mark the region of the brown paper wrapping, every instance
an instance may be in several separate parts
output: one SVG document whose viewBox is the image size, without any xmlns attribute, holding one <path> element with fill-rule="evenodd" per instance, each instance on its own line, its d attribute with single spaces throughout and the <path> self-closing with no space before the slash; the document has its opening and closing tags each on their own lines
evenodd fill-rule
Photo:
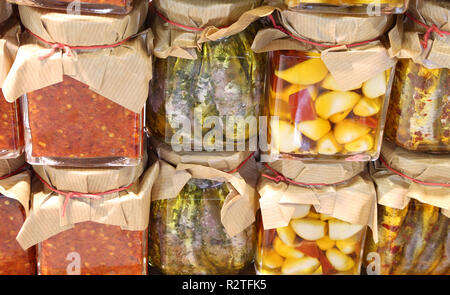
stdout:
<svg viewBox="0 0 450 295">
<path fill-rule="evenodd" d="M 178 154 L 172 151 L 168 150 L 166 144 L 161 144 L 155 148 L 161 158 L 159 162 L 161 167 L 159 176 L 152 190 L 152 201 L 176 198 L 179 193 L 190 179 L 205 179 L 227 183 L 230 193 L 226 198 L 221 210 L 221 220 L 227 234 L 232 237 L 238 234 L 255 222 L 255 213 L 257 209 L 255 188 L 248 182 L 249 178 L 242 176 L 251 171 L 253 175 L 257 174 L 256 162 L 253 157 L 248 161 L 244 165 L 238 172 L 232 174 L 225 172 L 238 167 L 246 158 L 244 153 L 182 153 Z"/>
<path fill-rule="evenodd" d="M 45 180 L 59 190 L 89 193 L 102 192 L 126 186 L 133 183 L 131 187 L 124 191 L 102 196 L 100 200 L 85 198 L 72 198 L 68 203 L 64 217 L 62 217 L 62 208 L 65 197 L 49 190 L 36 178 L 33 184 L 33 208 L 18 235 L 17 240 L 22 247 L 26 249 L 59 233 L 73 228 L 76 223 L 90 221 L 109 225 L 120 226 L 122 230 L 142 231 L 148 228 L 152 186 L 159 173 L 159 163 L 156 162 L 140 176 L 143 170 L 144 164 L 134 167 L 125 167 L 114 169 L 71 169 L 46 166 L 35 166 L 35 171 Z"/>
<path fill-rule="evenodd" d="M 393 17 L 388 15 L 373 17 L 364 17 L 294 12 L 283 6 L 279 6 L 274 16 L 283 27 L 294 36 L 321 44 L 336 46 L 343 46 L 329 49 L 303 43 L 274 28 L 266 28 L 259 31 L 255 38 L 252 48 L 255 52 L 263 52 L 281 50 L 294 50 L 308 52 L 319 52 L 328 69 L 343 90 L 354 88 L 377 74 L 393 67 L 397 60 L 390 57 L 386 48 L 381 41 L 376 40 L 364 45 L 348 48 L 344 45 L 352 44 L 375 39 L 383 35 L 392 25 Z"/>
<path fill-rule="evenodd" d="M 450 36 L 446 35 L 441 37 L 436 33 L 431 34 L 427 45 L 427 49 L 423 48 L 420 42 L 423 40 L 423 36 L 427 29 L 417 24 L 406 16 L 398 16 L 396 25 L 389 33 L 389 38 L 391 43 L 390 54 L 399 58 L 411 58 L 414 62 L 425 66 L 429 68 L 450 68 Z M 409 12 L 413 17 L 429 26 L 436 25 L 439 29 L 450 32 L 450 2 L 447 0 L 412 0 L 409 7 Z"/>
<path fill-rule="evenodd" d="M 13 11 L 12 5 L 6 2 L 6 0 L 0 0 L 0 25 L 12 15 Z"/>
<path fill-rule="evenodd" d="M 5 23 L 0 26 L 0 89 L 13 63 L 18 50 L 19 42 L 19 37 L 21 30 L 19 22 L 15 19 L 10 19 Z"/>
<path fill-rule="evenodd" d="M 277 183 L 264 177 L 261 177 L 258 185 L 258 189 L 260 196 L 260 205 L 264 230 L 288 226 L 297 205 L 304 205 L 309 204 L 313 206 L 318 213 L 325 214 L 333 217 L 353 224 L 368 225 L 372 230 L 375 239 L 377 242 L 377 216 L 376 195 L 375 188 L 372 181 L 364 175 L 357 175 L 346 182 L 336 186 L 332 185 L 328 186 L 307 187 L 281 182 Z"/>
<path fill-rule="evenodd" d="M 69 53 L 59 50 L 45 60 L 38 60 L 44 55 L 49 53 L 50 47 L 28 33 L 22 34 L 22 41 L 14 63 L 3 85 L 3 92 L 6 99 L 12 101 L 29 92 L 62 82 L 64 74 L 69 76 L 89 86 L 91 90 L 136 113 L 140 113 L 148 96 L 148 88 L 152 73 L 152 61 L 150 52 L 153 36 L 150 31 L 146 30 L 123 44 L 113 48 L 89 50 L 73 50 Z M 82 44 L 90 44 L 103 45 L 107 41 L 112 41 L 111 44 L 136 31 L 140 22 L 135 21 L 127 23 L 117 21 L 115 27 L 110 21 L 118 18 L 111 17 L 87 15 L 75 16 L 27 7 L 20 11 L 32 11 L 33 20 L 28 20 L 28 24 L 40 23 L 31 29 L 39 33 L 45 33 L 46 37 L 62 41 L 76 42 L 76 37 L 84 38 Z M 85 33 L 107 27 L 111 26 L 102 37 L 96 40 L 99 34 L 90 35 Z M 135 28 L 131 30 L 126 27 L 135 23 Z M 113 29 L 119 30 L 114 38 Z M 40 24 L 43 19 L 47 20 L 44 24 Z M 78 21 L 72 22 L 74 16 Z M 73 38 L 64 37 L 73 35 Z M 146 16 L 142 13 L 142 17 Z"/>
<path fill-rule="evenodd" d="M 25 157 L 23 153 L 20 157 L 12 159 L 0 159 L 0 177 L 10 174 L 13 172 L 17 171 L 21 166 L 25 164 Z"/>
<path fill-rule="evenodd" d="M 23 25 L 32 32 L 49 42 L 56 43 L 60 43 L 71 46 L 88 46 L 113 44 L 121 41 L 139 32 L 145 22 L 148 11 L 148 1 L 142 0 L 138 0 L 129 14 L 123 15 L 111 15 L 87 14 L 80 15 L 63 13 L 53 10 L 36 8 L 27 6 L 19 6 L 19 13 Z"/>
<path fill-rule="evenodd" d="M 450 211 L 450 189 L 444 187 L 423 185 L 411 181 L 388 170 L 383 166 L 378 167 L 371 166 L 371 175 L 377 185 L 378 203 L 381 205 L 397 209 L 404 209 L 408 204 L 411 198 L 427 204 L 441 208 L 444 213 Z M 385 141 L 382 150 L 382 155 L 388 165 L 395 170 L 415 179 L 427 182 L 450 184 L 450 156 L 446 155 L 433 155 L 407 151 L 390 143 Z"/>
<path fill-rule="evenodd" d="M 29 212 L 30 196 L 30 173 L 27 171 L 21 173 L 7 178 L 0 181 L 0 194 L 8 198 L 18 201 L 23 207 L 27 216 Z"/>
<path fill-rule="evenodd" d="M 200 48 L 201 43 L 212 41 L 237 34 L 245 29 L 252 23 L 258 19 L 271 13 L 273 9 L 266 6 L 260 7 L 262 0 L 245 0 L 241 1 L 229 0 L 159 0 L 153 2 L 153 5 L 157 11 L 173 22 L 186 26 L 203 29 L 203 31 L 197 31 L 184 29 L 168 23 L 156 14 L 153 18 L 152 28 L 155 35 L 155 44 L 154 55 L 160 58 L 165 58 L 171 56 L 189 59 L 197 59 L 196 49 Z"/>
<path fill-rule="evenodd" d="M 284 176 L 297 182 L 310 183 L 324 183 L 331 184 L 346 181 L 356 176 L 365 170 L 365 162 L 355 162 L 351 161 L 339 163 L 326 162 L 289 160 L 280 160 L 269 163 L 269 166 Z"/>
</svg>

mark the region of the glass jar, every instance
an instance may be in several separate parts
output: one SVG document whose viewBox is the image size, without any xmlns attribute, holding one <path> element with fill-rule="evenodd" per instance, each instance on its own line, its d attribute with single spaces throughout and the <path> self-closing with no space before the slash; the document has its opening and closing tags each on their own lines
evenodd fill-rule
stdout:
<svg viewBox="0 0 450 295">
<path fill-rule="evenodd" d="M 0 120 L 0 159 L 15 158 L 19 157 L 22 154 L 24 145 L 23 138 L 23 127 L 21 110 L 19 102 L 10 103 L 6 101 L 0 88 L 0 109 L 1 113 Z"/>
<path fill-rule="evenodd" d="M 412 199 L 409 204 L 403 209 L 396 209 L 385 206 L 378 206 L 378 243 L 376 243 L 369 237 L 365 248 L 365 264 L 368 270 L 374 274 L 389 275 L 450 275 L 450 243 L 449 218 L 442 213 L 440 208 L 417 201 Z"/>
<path fill-rule="evenodd" d="M 341 91 L 335 80 L 328 71 L 319 54 L 294 51 L 270 51 L 268 72 L 266 113 L 270 116 L 269 128 L 270 154 L 278 158 L 290 158 L 365 161 L 374 160 L 378 158 L 380 151 L 386 114 L 392 82 L 392 70 L 382 72 L 359 86 L 349 91 Z"/>
<path fill-rule="evenodd" d="M 235 236 L 230 238 L 225 231 L 221 221 L 221 209 L 226 198 L 230 192 L 226 183 L 202 179 L 190 179 L 176 198 L 153 201 L 151 205 L 149 249 L 151 265 L 157 268 L 164 274 L 177 275 L 193 275 L 206 274 L 210 275 L 227 274 L 236 274 L 252 262 L 254 254 L 254 247 L 256 239 L 256 228 L 254 224 Z"/>
<path fill-rule="evenodd" d="M 26 217 L 25 211 L 22 205 L 16 200 L 11 199 L 0 194 L 0 220 L 2 225 L 0 228 L 0 275 L 34 275 L 36 272 L 36 263 L 35 250 L 34 246 L 24 251 L 16 240 L 16 237 L 24 222 Z"/>
<path fill-rule="evenodd" d="M 254 36 L 251 28 L 236 35 L 213 42 L 204 43 L 198 57 L 194 60 L 172 57 L 165 59 L 156 59 L 150 94 L 147 121 L 152 135 L 168 144 L 181 144 L 194 147 L 194 141 L 198 140 L 204 150 L 213 149 L 217 150 L 224 149 L 229 140 L 233 146 L 239 142 L 244 142 L 250 138 L 256 138 L 260 102 L 262 98 L 264 75 L 263 66 L 265 65 L 264 54 L 256 54 L 251 49 L 251 44 Z M 212 137 L 207 136 L 213 128 L 221 130 L 222 134 Z"/>
<path fill-rule="evenodd" d="M 33 165 L 49 165 L 86 167 L 107 166 L 134 166 L 141 162 L 142 158 L 144 141 L 143 114 L 135 113 L 104 97 L 90 90 L 88 86 L 72 78 L 65 76 L 63 82 L 29 93 L 23 97 L 26 150 L 27 162 Z"/>
<path fill-rule="evenodd" d="M 83 222 L 77 224 L 71 229 L 62 232 L 38 244 L 38 275 L 146 275 L 148 272 L 148 265 L 147 261 L 148 253 L 148 230 L 142 231 L 133 231 L 123 230 L 118 226 L 109 225 L 92 222 Z"/>
<path fill-rule="evenodd" d="M 396 144 L 408 150 L 426 152 L 450 152 L 450 78 L 448 69 L 429 69 L 422 65 L 416 64 L 411 60 L 407 59 L 401 59 L 397 65 L 394 83 L 386 125 L 386 134 L 387 138 Z"/>
<path fill-rule="evenodd" d="M 79 0 L 75 1 L 71 0 L 9 0 L 7 1 L 20 5 L 24 5 L 51 9 L 66 10 L 69 14 L 70 12 L 75 13 L 80 12 L 87 13 L 110 14 L 126 14 L 130 12 L 132 8 L 134 0 Z"/>
<path fill-rule="evenodd" d="M 401 14 L 405 12 L 408 7 L 409 0 L 283 0 L 289 8 L 295 10 L 310 10 L 318 12 L 335 13 L 367 14 L 372 16 L 382 14 Z"/>
<path fill-rule="evenodd" d="M 297 205 L 295 212 L 288 226 L 268 230 L 264 230 L 262 222 L 258 223 L 258 233 L 257 252 L 255 262 L 257 274 L 278 275 L 331 275 L 335 274 L 354 275 L 360 274 L 362 259 L 363 244 L 365 239 L 366 226 L 348 223 L 323 214 L 318 214 L 311 205 Z"/>
</svg>

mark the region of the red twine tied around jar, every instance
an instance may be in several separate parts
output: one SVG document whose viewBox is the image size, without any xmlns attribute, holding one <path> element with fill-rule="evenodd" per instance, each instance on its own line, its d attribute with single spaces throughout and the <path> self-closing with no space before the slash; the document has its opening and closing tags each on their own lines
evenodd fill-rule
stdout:
<svg viewBox="0 0 450 295">
<path fill-rule="evenodd" d="M 413 182 L 424 185 L 429 186 L 435 186 L 450 187 L 450 184 L 440 183 L 433 183 L 421 181 L 417 179 L 410 177 L 392 168 L 384 159 L 384 158 L 380 156 L 380 160 L 385 167 L 392 172 L 396 174 Z"/>
<path fill-rule="evenodd" d="M 66 216 L 65 215 L 66 208 L 70 199 L 73 198 L 87 198 L 97 200 L 101 199 L 102 196 L 118 192 L 124 191 L 130 188 L 133 184 L 133 183 L 125 187 L 120 188 L 100 193 L 90 193 L 70 192 L 66 192 L 55 189 L 42 178 L 37 174 L 36 175 L 39 179 L 47 188 L 56 193 L 65 196 L 65 199 L 63 204 L 62 213 L 62 217 Z"/>
<path fill-rule="evenodd" d="M 0 177 L 0 180 L 3 180 L 16 175 L 27 170 L 28 168 L 28 164 L 26 163 L 24 164 L 16 170 L 6 175 Z"/>
<path fill-rule="evenodd" d="M 62 50 L 66 52 L 68 56 L 72 55 L 71 51 L 74 50 L 92 50 L 99 49 L 114 48 L 119 46 L 123 44 L 133 37 L 134 36 L 131 36 L 117 43 L 108 45 L 81 46 L 70 46 L 65 44 L 49 42 L 35 34 L 30 31 L 31 30 L 26 29 L 26 31 L 36 38 L 40 40 L 42 42 L 50 46 L 51 46 L 51 48 L 48 53 L 38 57 L 39 60 L 44 60 L 50 57 L 54 54 L 59 50 Z"/>
<path fill-rule="evenodd" d="M 263 173 L 262 176 L 268 179 L 275 181 L 276 183 L 283 182 L 289 183 L 302 186 L 325 186 L 338 185 L 346 182 L 349 180 L 346 180 L 334 183 L 308 183 L 298 182 L 286 177 L 271 167 L 266 163 L 265 162 L 264 166 L 271 171 L 276 175 L 276 177 L 268 175 Z"/>
<path fill-rule="evenodd" d="M 227 172 L 227 173 L 232 174 L 236 172 L 242 168 L 248 161 L 249 160 L 251 159 L 255 152 L 252 152 L 241 164 L 234 169 Z"/>
<path fill-rule="evenodd" d="M 427 29 L 427 30 L 424 36 L 424 40 L 420 42 L 424 49 L 427 49 L 428 45 L 428 41 L 430 37 L 433 32 L 437 33 L 440 37 L 444 37 L 444 35 L 450 35 L 450 32 L 445 31 L 440 29 L 434 24 L 431 26 L 429 26 L 422 22 L 417 19 L 407 12 L 406 11 L 405 15 L 414 22 L 419 25 Z"/>
<path fill-rule="evenodd" d="M 271 21 L 274 28 L 288 35 L 298 41 L 308 44 L 320 47 L 329 48 L 334 48 L 344 46 L 342 45 L 328 45 L 315 42 L 298 37 L 293 34 L 287 30 L 283 27 L 277 24 L 272 14 L 272 15 L 267 16 Z M 348 48 L 354 47 L 367 44 L 377 40 L 378 39 L 371 39 L 373 40 L 363 41 L 361 42 L 344 45 Z"/>
<path fill-rule="evenodd" d="M 184 25 L 174 22 L 170 20 L 166 17 L 160 12 L 157 10 L 155 10 L 157 15 L 166 22 L 177 27 L 183 28 L 183 29 L 195 31 L 200 32 L 204 30 L 204 28 L 191 27 L 189 26 Z M 219 29 L 223 29 L 228 27 L 219 27 Z"/>
</svg>

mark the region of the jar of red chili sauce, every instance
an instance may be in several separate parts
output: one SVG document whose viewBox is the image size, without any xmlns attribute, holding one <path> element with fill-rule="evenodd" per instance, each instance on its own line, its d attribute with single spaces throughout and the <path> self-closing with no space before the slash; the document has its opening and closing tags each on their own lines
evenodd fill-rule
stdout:
<svg viewBox="0 0 450 295">
<path fill-rule="evenodd" d="M 0 221 L 1 225 L 0 230 L 0 275 L 34 275 L 36 270 L 35 247 L 32 247 L 24 251 L 16 240 L 16 237 L 26 218 L 29 209 L 30 195 L 30 177 L 29 173 L 23 170 L 24 159 L 0 160 Z"/>
<path fill-rule="evenodd" d="M 151 77 L 151 58 L 147 43 L 152 39 L 149 33 L 137 34 L 144 22 L 148 11 L 148 2 L 139 1 L 129 15 L 123 16 L 74 15 L 25 6 L 19 7 L 19 13 L 26 30 L 23 35 L 24 41 L 18 51 L 16 59 L 3 85 L 5 97 L 10 102 L 22 97 L 24 124 L 25 147 L 27 162 L 33 165 L 50 165 L 83 167 L 112 166 L 135 166 L 142 161 L 144 145 L 144 109 Z"/>
<path fill-rule="evenodd" d="M 1 87 L 0 88 L 0 159 L 15 158 L 19 157 L 23 150 L 23 139 L 21 111 L 19 102 L 10 103 L 6 101 L 3 95 Z M 13 61 L 18 44 L 17 36 L 20 31 L 20 26 L 17 20 L 11 18 L 7 20 L 3 19 L 12 13 L 12 8 L 6 6 L 0 2 L 0 44 L 2 44 L 0 51 L 0 85 L 2 84 L 8 72 Z"/>
<path fill-rule="evenodd" d="M 38 275 L 146 275 L 148 271 L 148 231 L 150 208 L 151 189 L 159 171 L 159 165 L 156 161 L 148 170 L 144 172 L 145 162 L 135 167 L 77 169 L 51 166 L 33 166 L 37 176 L 32 195 L 33 206 L 25 223 L 17 237 L 18 242 L 25 249 L 37 245 Z"/>
</svg>

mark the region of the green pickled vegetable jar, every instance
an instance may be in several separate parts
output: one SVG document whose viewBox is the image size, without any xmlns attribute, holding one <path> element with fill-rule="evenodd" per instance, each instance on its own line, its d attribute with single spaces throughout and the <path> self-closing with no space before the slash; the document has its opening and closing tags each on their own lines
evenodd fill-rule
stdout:
<svg viewBox="0 0 450 295">
<path fill-rule="evenodd" d="M 149 264 L 165 274 L 176 275 L 213 275 L 236 274 L 252 263 L 256 247 L 255 188 L 256 181 L 245 175 L 247 171 L 256 171 L 254 158 L 249 152 L 231 153 L 190 152 L 182 153 L 175 153 L 165 144 L 152 147 L 157 151 L 161 168 L 152 193 L 149 234 Z"/>
<path fill-rule="evenodd" d="M 151 25 L 155 33 L 154 52 L 156 56 L 147 117 L 148 129 L 152 135 L 169 144 L 183 146 L 183 150 L 209 150 L 221 151 L 230 146 L 235 147 L 242 143 L 247 144 L 251 138 L 256 142 L 258 130 L 259 108 L 264 89 L 264 73 L 266 54 L 256 54 L 251 48 L 258 24 L 258 13 L 248 13 L 261 5 L 262 0 L 245 0 L 241 1 L 223 0 L 204 1 L 194 0 L 158 0 L 152 2 L 157 13 Z M 189 15 L 184 14 L 189 10 Z"/>
<path fill-rule="evenodd" d="M 174 143 L 192 146 L 196 137 L 203 146 L 203 150 L 215 147 L 216 151 L 225 147 L 227 141 L 234 144 L 240 141 L 246 141 L 256 135 L 257 130 L 256 125 L 259 113 L 259 105 L 263 89 L 263 70 L 264 60 L 263 55 L 254 53 L 250 48 L 253 35 L 249 30 L 236 35 L 213 42 L 204 43 L 198 56 L 195 60 L 173 57 L 165 59 L 156 58 L 149 103 L 148 125 L 152 134 L 170 145 Z M 222 136 L 212 132 L 213 129 L 222 131 Z"/>
<path fill-rule="evenodd" d="M 149 251 L 151 264 L 160 269 L 163 273 L 177 275 L 182 274 L 186 275 L 199 274 L 236 274 L 253 260 L 256 231 L 254 225 L 232 238 L 227 235 L 221 223 L 221 209 L 227 196 L 230 192 L 226 183 L 199 179 L 191 179 L 183 188 L 176 198 L 152 202 L 151 217 L 150 244 Z"/>
</svg>

